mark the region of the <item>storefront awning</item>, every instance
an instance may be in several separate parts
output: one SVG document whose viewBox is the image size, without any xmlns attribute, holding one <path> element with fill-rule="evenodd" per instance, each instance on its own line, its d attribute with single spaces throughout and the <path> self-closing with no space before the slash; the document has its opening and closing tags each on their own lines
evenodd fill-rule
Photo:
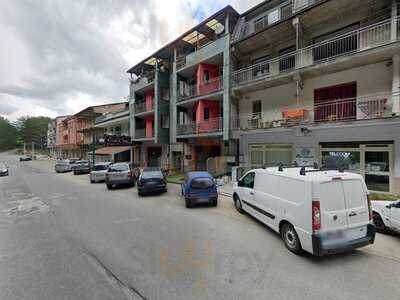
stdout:
<svg viewBox="0 0 400 300">
<path fill-rule="evenodd" d="M 112 147 L 106 147 L 98 149 L 95 152 L 96 155 L 110 155 L 114 154 L 119 153 L 130 150 L 130 147 L 128 146 L 114 146 Z"/>
</svg>

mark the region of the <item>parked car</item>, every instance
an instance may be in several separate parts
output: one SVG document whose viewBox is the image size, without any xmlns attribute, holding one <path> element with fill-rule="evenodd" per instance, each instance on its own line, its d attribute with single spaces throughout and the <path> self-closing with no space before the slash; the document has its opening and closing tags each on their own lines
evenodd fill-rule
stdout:
<svg viewBox="0 0 400 300">
<path fill-rule="evenodd" d="M 299 253 L 303 250 L 318 256 L 345 251 L 365 246 L 374 243 L 375 235 L 375 227 L 372 222 L 372 212 L 368 196 L 368 190 L 362 177 L 358 174 L 332 170 L 326 171 L 310 168 L 280 168 L 257 169 L 247 172 L 234 186 L 233 198 L 236 209 L 240 212 L 245 212 L 259 220 L 280 234 L 287 248 L 294 253 Z"/>
<path fill-rule="evenodd" d="M 105 162 L 101 163 L 98 163 L 93 166 L 90 172 L 90 182 L 93 183 L 100 182 L 104 182 L 106 179 L 106 174 L 110 164 L 109 162 Z"/>
<path fill-rule="evenodd" d="M 185 176 L 184 181 L 181 186 L 182 194 L 185 200 L 186 207 L 189 208 L 193 207 L 196 204 L 205 203 L 209 203 L 214 206 L 218 206 L 218 194 L 216 185 L 213 178 L 209 173 L 205 172 L 188 172 Z"/>
<path fill-rule="evenodd" d="M 54 170 L 55 168 L 56 173 L 63 173 L 72 171 L 72 166 L 69 160 L 58 160 L 55 165 Z"/>
<path fill-rule="evenodd" d="M 132 171 L 131 166 L 129 163 L 115 163 L 110 165 L 106 173 L 106 177 L 105 181 L 108 189 L 113 189 L 111 188 L 117 187 L 121 185 L 128 185 L 133 187 L 135 184 L 135 180 L 134 175 Z"/>
<path fill-rule="evenodd" d="M 32 157 L 31 156 L 23 155 L 25 156 L 21 156 L 19 159 L 19 161 L 32 161 Z"/>
<path fill-rule="evenodd" d="M 8 166 L 4 163 L 0 162 L 0 176 L 8 176 L 9 174 Z"/>
<path fill-rule="evenodd" d="M 90 162 L 87 160 L 81 160 L 75 162 L 72 167 L 72 172 L 73 170 L 74 175 L 83 174 L 89 174 L 91 169 Z"/>
<path fill-rule="evenodd" d="M 144 168 L 139 177 L 138 182 L 138 192 L 139 196 L 150 193 L 163 193 L 167 192 L 167 188 L 166 179 L 161 169 L 157 167 L 147 167 L 149 168 Z"/>
<path fill-rule="evenodd" d="M 375 225 L 378 232 L 382 232 L 383 233 L 389 231 L 394 231 L 400 233 L 400 200 L 395 201 L 389 201 L 391 202 L 383 201 L 372 201 L 373 219 Z"/>
</svg>

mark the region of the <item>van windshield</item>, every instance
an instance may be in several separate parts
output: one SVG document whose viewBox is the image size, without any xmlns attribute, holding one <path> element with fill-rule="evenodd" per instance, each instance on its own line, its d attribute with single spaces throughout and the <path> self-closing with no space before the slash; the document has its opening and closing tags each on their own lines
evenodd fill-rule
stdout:
<svg viewBox="0 0 400 300">
<path fill-rule="evenodd" d="M 191 183 L 191 187 L 194 189 L 207 189 L 213 186 L 214 184 L 213 180 L 209 178 L 196 178 L 198 179 L 193 179 Z"/>
</svg>

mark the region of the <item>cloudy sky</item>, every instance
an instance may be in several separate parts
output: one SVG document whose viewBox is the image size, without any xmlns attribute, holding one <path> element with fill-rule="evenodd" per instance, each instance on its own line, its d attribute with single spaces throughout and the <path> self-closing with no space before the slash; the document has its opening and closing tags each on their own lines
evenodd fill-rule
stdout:
<svg viewBox="0 0 400 300">
<path fill-rule="evenodd" d="M 128 95 L 127 69 L 211 14 L 229 4 L 242 13 L 262 0 L 83 0 L 0 0 L 0 38 L 2 42 L 0 49 L 0 115 L 13 121 L 24 115 L 43 115 L 53 117 L 60 115 L 75 113 L 90 105 L 121 101 Z"/>
</svg>

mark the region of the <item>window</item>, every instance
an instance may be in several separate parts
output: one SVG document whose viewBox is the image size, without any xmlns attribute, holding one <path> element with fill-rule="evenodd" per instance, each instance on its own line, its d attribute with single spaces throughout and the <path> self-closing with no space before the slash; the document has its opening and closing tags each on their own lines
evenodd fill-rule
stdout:
<svg viewBox="0 0 400 300">
<path fill-rule="evenodd" d="M 214 186 L 214 183 L 212 179 L 208 178 L 196 178 L 198 179 L 193 179 L 191 183 L 191 186 L 193 189 L 206 190 Z"/>
<path fill-rule="evenodd" d="M 256 173 L 252 172 L 248 174 L 242 179 L 243 184 L 242 186 L 244 187 L 253 189 L 254 188 L 254 184 L 255 174 Z"/>
<path fill-rule="evenodd" d="M 203 74 L 203 82 L 207 82 L 206 83 L 210 80 L 210 72 L 207 70 L 205 70 Z"/>
<path fill-rule="evenodd" d="M 266 56 L 262 57 L 252 61 L 252 65 L 254 66 L 253 71 L 253 77 L 258 78 L 256 77 L 261 77 L 268 74 L 270 66 L 268 60 L 269 62 L 270 57 L 269 56 Z"/>
<path fill-rule="evenodd" d="M 295 67 L 296 62 L 296 58 L 295 54 L 291 55 L 285 55 L 296 51 L 296 47 L 294 46 L 292 46 L 287 48 L 279 50 L 279 56 L 285 56 L 279 60 L 279 71 L 281 72 L 293 70 Z"/>
<path fill-rule="evenodd" d="M 255 144 L 249 145 L 250 163 L 250 168 L 258 168 L 264 166 L 276 166 L 280 163 L 289 164 L 293 162 L 293 150 L 292 145 L 280 144 Z"/>
<path fill-rule="evenodd" d="M 205 107 L 204 110 L 204 120 L 209 120 L 210 116 L 210 112 L 208 107 Z"/>
<path fill-rule="evenodd" d="M 168 129 L 169 127 L 169 115 L 163 114 L 161 116 L 161 128 L 164 129 Z"/>
<path fill-rule="evenodd" d="M 261 116 L 262 107 L 262 103 L 259 99 L 258 101 L 254 101 L 252 104 L 252 112 L 254 117 L 256 117 L 260 118 Z"/>
</svg>

